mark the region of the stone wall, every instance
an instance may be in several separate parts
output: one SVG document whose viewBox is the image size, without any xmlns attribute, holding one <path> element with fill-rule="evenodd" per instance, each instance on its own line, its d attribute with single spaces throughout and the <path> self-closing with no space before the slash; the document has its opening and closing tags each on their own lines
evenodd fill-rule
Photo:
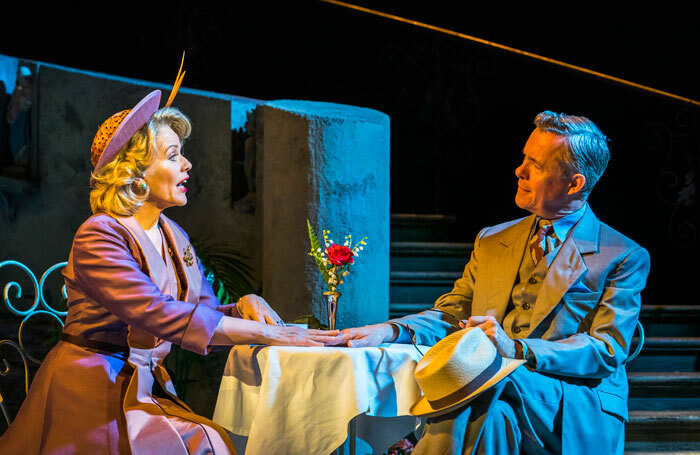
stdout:
<svg viewBox="0 0 700 455">
<path fill-rule="evenodd" d="M 163 99 L 167 98 L 170 86 L 107 76 L 48 65 L 40 65 L 37 83 L 37 105 L 39 122 L 36 128 L 39 173 L 36 187 L 23 195 L 17 205 L 14 221 L 0 220 L 0 258 L 18 259 L 39 274 L 50 265 L 67 259 L 73 235 L 80 224 L 90 215 L 89 200 L 89 174 L 92 168 L 89 158 L 90 145 L 97 128 L 111 114 L 131 107 L 150 91 L 157 88 L 163 90 Z M 173 105 L 189 116 L 193 124 L 193 133 L 183 149 L 193 163 L 186 207 L 168 209 L 166 214 L 180 223 L 193 238 L 228 243 L 246 255 L 259 282 L 261 247 L 259 215 L 234 211 L 231 193 L 233 160 L 232 137 L 242 130 L 246 115 L 260 101 L 231 96 L 181 89 Z"/>
<path fill-rule="evenodd" d="M 179 223 L 195 241 L 228 244 L 242 253 L 251 267 L 256 288 L 262 286 L 262 294 L 287 321 L 309 313 L 324 321 L 326 316 L 322 293 L 326 288 L 309 252 L 306 219 L 318 230 L 329 229 L 337 243 L 349 232 L 356 238 L 367 235 L 369 244 L 342 287 L 338 323 L 339 328 L 379 322 L 388 318 L 389 282 L 389 117 L 371 109 L 320 102 L 286 100 L 270 102 L 181 88 L 173 104 L 192 119 L 193 131 L 183 150 L 193 164 L 188 189 L 188 206 L 168 209 L 165 213 Z M 0 216 L 0 262 L 11 259 L 23 262 L 39 277 L 50 265 L 67 260 L 75 231 L 90 214 L 89 202 L 90 148 L 94 134 L 102 122 L 112 114 L 132 107 L 153 89 L 161 89 L 166 100 L 171 86 L 89 72 L 31 61 L 36 70 L 32 110 L 32 137 L 36 172 L 31 179 L 17 184 L 0 176 L 0 197 L 13 202 L 12 216 Z M 197 412 L 211 416 L 226 353 L 197 362 L 190 361 L 181 379 L 188 384 L 186 398 Z M 12 299 L 21 310 L 30 306 L 34 291 L 25 273 L 13 266 L 0 269 L 0 287 L 15 279 L 22 285 L 24 299 Z M 245 138 L 253 134 L 255 173 L 257 199 L 240 204 L 248 187 L 244 170 Z M 3 378 L 2 389 L 13 416 L 21 400 L 21 366 L 12 358 L 13 376 Z M 0 338 L 16 339 L 19 319 L 0 304 Z M 0 78 L 11 84 L 19 60 L 0 55 Z M 57 339 L 36 334 L 59 330 L 40 326 L 32 336 L 50 347 Z M 56 299 L 62 279 L 58 272 L 48 286 L 49 294 Z M 17 190 L 18 194 L 7 194 L 6 189 Z"/>
<path fill-rule="evenodd" d="M 168 85 L 119 78 L 49 65 L 39 64 L 35 88 L 35 117 L 39 121 L 33 126 L 38 172 L 35 180 L 21 184 L 22 195 L 6 194 L 15 206 L 13 217 L 0 216 L 0 262 L 11 259 L 24 263 L 39 277 L 52 264 L 67 260 L 75 230 L 90 214 L 89 202 L 90 146 L 98 126 L 113 113 L 133 107 L 144 95 L 155 89 L 161 89 L 166 100 L 170 89 Z M 255 288 L 260 286 L 261 254 L 262 245 L 259 213 L 244 213 L 235 209 L 232 188 L 239 154 L 246 116 L 261 101 L 182 88 L 173 104 L 192 119 L 193 131 L 183 150 L 193 164 L 189 186 L 187 207 L 167 209 L 166 214 L 178 222 L 194 240 L 229 244 L 242 253 L 252 268 Z M 186 398 L 198 412 L 211 415 L 226 354 L 224 350 L 209 358 L 198 360 L 190 356 L 187 371 L 175 374 L 188 383 Z M 57 342 L 58 326 L 45 316 L 36 316 L 23 331 L 23 340 L 28 350 L 41 359 L 48 348 Z M 10 376 L 1 378 L 0 387 L 11 415 L 15 415 L 23 398 L 22 386 L 24 379 L 19 355 L 4 345 L 0 357 L 10 360 Z M 16 299 L 14 290 L 10 294 L 12 303 L 20 310 L 29 309 L 35 291 L 26 273 L 13 265 L 0 268 L 0 288 L 13 279 L 21 284 L 23 299 Z M 21 319 L 0 303 L 0 339 L 17 340 L 17 331 Z M 52 274 L 46 293 L 55 304 L 62 279 L 60 271 Z M 16 67 L 16 60 L 5 57 L 0 62 L 6 68 Z M 0 434 L 5 428 L 4 421 L 0 426 Z M 37 368 L 30 366 L 31 376 Z M 6 179 L 4 185 L 13 185 Z"/>
<path fill-rule="evenodd" d="M 388 317 L 389 283 L 389 117 L 375 110 L 330 103 L 288 100 L 270 101 L 261 108 L 264 114 L 263 219 L 263 287 L 266 297 L 283 309 L 283 318 L 311 312 L 325 323 L 327 315 L 322 293 L 328 290 L 312 258 L 306 254 L 310 248 L 306 222 L 307 218 L 321 240 L 323 228 L 330 231 L 330 238 L 342 245 L 345 235 L 352 234 L 354 244 L 366 235 L 368 245 L 351 267 L 344 285 L 337 287 L 341 295 L 338 307 L 337 329 L 385 321 Z"/>
</svg>

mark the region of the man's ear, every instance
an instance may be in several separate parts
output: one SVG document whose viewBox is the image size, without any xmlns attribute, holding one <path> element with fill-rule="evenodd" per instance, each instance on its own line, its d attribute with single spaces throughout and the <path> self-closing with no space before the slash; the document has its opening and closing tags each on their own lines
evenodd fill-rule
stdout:
<svg viewBox="0 0 700 455">
<path fill-rule="evenodd" d="M 570 180 L 568 194 L 570 195 L 574 195 L 580 192 L 584 187 L 586 182 L 586 178 L 583 174 L 577 173 L 572 176 Z"/>
</svg>

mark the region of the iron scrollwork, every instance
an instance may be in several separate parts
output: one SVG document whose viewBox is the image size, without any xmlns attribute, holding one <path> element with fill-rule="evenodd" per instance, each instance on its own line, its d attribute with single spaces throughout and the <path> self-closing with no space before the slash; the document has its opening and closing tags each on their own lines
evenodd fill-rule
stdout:
<svg viewBox="0 0 700 455">
<path fill-rule="evenodd" d="M 675 123 L 669 126 L 661 122 L 656 122 L 648 126 L 647 135 L 649 147 L 664 158 L 657 180 L 656 188 L 658 199 L 672 210 L 668 222 L 668 237 L 673 244 L 681 248 L 689 248 L 697 244 L 698 234 L 697 218 L 695 209 L 696 201 L 696 189 L 697 151 L 698 117 L 697 112 L 687 109 L 681 109 L 675 116 Z"/>
<path fill-rule="evenodd" d="M 46 300 L 44 294 L 44 287 L 47 277 L 53 272 L 66 266 L 67 262 L 58 263 L 48 268 L 38 281 L 32 271 L 20 262 L 12 260 L 0 261 L 0 269 L 6 266 L 16 266 L 28 274 L 35 291 L 34 300 L 29 308 L 25 310 L 18 309 L 11 301 L 11 293 L 15 292 L 13 299 L 22 299 L 22 286 L 15 281 L 9 281 L 5 286 L 3 292 L 3 301 L 10 312 L 23 318 L 19 326 L 17 337 L 17 342 L 7 339 L 0 340 L 0 346 L 10 346 L 20 355 L 24 368 L 24 382 L 25 394 L 29 390 L 29 361 L 38 366 L 42 361 L 32 356 L 26 349 L 22 339 L 22 332 L 28 320 L 37 315 L 46 315 L 58 321 L 62 328 L 64 324 L 62 319 L 67 315 L 67 311 L 61 311 L 51 306 Z M 10 365 L 7 359 L 3 355 L 0 359 L 3 365 L 0 369 L 0 376 L 6 376 L 10 371 Z M 0 392 L 0 408 L 9 427 L 11 420 Z M 67 298 L 64 284 L 61 289 L 63 297 Z"/>
</svg>

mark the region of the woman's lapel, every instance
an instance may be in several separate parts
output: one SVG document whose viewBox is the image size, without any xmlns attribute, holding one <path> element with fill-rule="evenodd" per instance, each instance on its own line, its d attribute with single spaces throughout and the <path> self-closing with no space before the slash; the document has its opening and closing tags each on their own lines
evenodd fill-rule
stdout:
<svg viewBox="0 0 700 455">
<path fill-rule="evenodd" d="M 151 279 L 162 292 L 169 293 L 169 281 L 165 263 L 160 253 L 156 248 L 144 230 L 135 218 L 131 217 L 121 217 L 113 216 L 113 218 L 129 231 L 136 242 L 147 267 L 147 272 Z"/>
<path fill-rule="evenodd" d="M 169 244 L 174 246 L 172 258 L 179 277 L 182 289 L 180 299 L 194 303 L 198 302 L 201 285 L 201 275 L 199 270 L 198 261 L 193 248 L 188 239 L 172 221 L 164 215 L 161 215 L 161 225 Z"/>
</svg>

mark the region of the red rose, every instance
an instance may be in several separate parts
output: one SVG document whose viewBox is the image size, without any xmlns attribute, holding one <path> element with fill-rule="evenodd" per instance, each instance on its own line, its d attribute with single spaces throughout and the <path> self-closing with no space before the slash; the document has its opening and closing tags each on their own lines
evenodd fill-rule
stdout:
<svg viewBox="0 0 700 455">
<path fill-rule="evenodd" d="M 336 244 L 333 244 L 326 249 L 326 253 L 330 262 L 335 265 L 344 265 L 353 263 L 353 258 L 354 254 L 349 247 Z"/>
</svg>

